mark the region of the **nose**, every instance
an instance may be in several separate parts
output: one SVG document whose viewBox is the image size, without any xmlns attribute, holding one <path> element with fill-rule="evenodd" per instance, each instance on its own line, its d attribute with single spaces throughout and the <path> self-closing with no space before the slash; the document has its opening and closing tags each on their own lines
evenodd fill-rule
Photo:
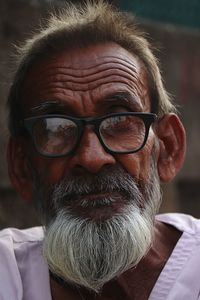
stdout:
<svg viewBox="0 0 200 300">
<path fill-rule="evenodd" d="M 73 173 L 83 173 L 86 171 L 90 173 L 96 174 L 101 171 L 102 168 L 106 166 L 113 165 L 116 163 L 114 156 L 107 152 L 106 152 L 92 128 L 87 127 L 85 129 L 78 148 L 75 153 L 71 158 L 69 163 L 70 165 L 69 166 Z"/>
</svg>

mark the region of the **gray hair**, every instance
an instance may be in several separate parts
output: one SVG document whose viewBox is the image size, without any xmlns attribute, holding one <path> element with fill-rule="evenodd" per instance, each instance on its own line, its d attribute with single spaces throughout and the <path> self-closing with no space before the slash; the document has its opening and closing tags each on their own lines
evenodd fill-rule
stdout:
<svg viewBox="0 0 200 300">
<path fill-rule="evenodd" d="M 65 49 L 80 48 L 99 43 L 114 42 L 138 57 L 143 64 L 148 77 L 151 101 L 151 111 L 158 114 L 159 116 L 176 110 L 172 102 L 163 85 L 157 59 L 152 52 L 151 48 L 143 33 L 137 27 L 134 17 L 128 13 L 119 11 L 111 5 L 101 0 L 97 1 L 87 1 L 83 4 L 79 5 L 68 4 L 65 8 L 58 13 L 52 14 L 48 20 L 45 28 L 41 28 L 39 32 L 35 34 L 32 38 L 28 39 L 22 47 L 18 48 L 18 59 L 17 70 L 10 91 L 8 99 L 9 115 L 9 130 L 12 135 L 17 135 L 22 134 L 19 126 L 19 122 L 23 117 L 23 109 L 20 103 L 20 93 L 24 78 L 29 68 L 41 58 L 47 56 Z"/>
<path fill-rule="evenodd" d="M 43 245 L 43 254 L 52 273 L 69 283 L 83 286 L 98 293 L 104 284 L 129 269 L 136 266 L 142 258 L 146 255 L 152 244 L 154 237 L 154 225 L 155 215 L 158 211 L 161 201 L 161 197 L 160 184 L 154 157 L 152 157 L 150 172 L 148 180 L 142 191 L 137 182 L 121 167 L 108 169 L 95 177 L 91 175 L 85 178 L 66 178 L 55 186 L 51 194 L 52 198 L 48 202 L 55 211 L 53 219 L 48 207 L 43 213 L 50 214 L 51 218 L 47 223 Z M 112 192 L 109 196 L 101 197 L 93 203 L 87 199 L 87 194 L 93 190 L 98 181 L 98 188 L 104 191 L 117 191 L 123 199 L 123 208 L 118 212 L 113 212 L 112 216 L 104 220 L 100 218 L 96 221 L 87 217 L 81 216 L 73 211 L 73 206 L 76 199 L 76 193 L 79 195 L 86 194 L 85 201 L 79 201 L 80 206 L 92 208 L 97 210 L 101 205 L 105 207 L 111 205 L 116 201 L 119 201 Z M 39 205 L 44 204 L 40 194 L 38 196 Z M 37 191 L 41 188 L 38 184 Z"/>
</svg>

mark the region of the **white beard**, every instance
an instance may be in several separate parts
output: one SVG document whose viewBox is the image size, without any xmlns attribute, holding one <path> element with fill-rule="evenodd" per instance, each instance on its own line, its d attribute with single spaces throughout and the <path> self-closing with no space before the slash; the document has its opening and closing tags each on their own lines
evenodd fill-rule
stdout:
<svg viewBox="0 0 200 300">
<path fill-rule="evenodd" d="M 132 187 L 134 200 L 126 204 L 122 212 L 111 217 L 111 218 L 101 222 L 97 222 L 76 216 L 70 213 L 70 209 L 66 208 L 57 208 L 58 212 L 54 221 L 47 226 L 43 247 L 43 254 L 52 273 L 71 283 L 83 286 L 93 291 L 98 292 L 105 283 L 124 272 L 130 268 L 137 265 L 140 260 L 145 256 L 151 246 L 153 236 L 154 218 L 160 206 L 161 195 L 158 177 L 154 165 L 151 169 L 150 180 L 146 188 L 145 195 L 145 203 L 142 195 L 132 178 Z M 143 209 L 138 205 L 143 201 Z M 58 199 L 53 199 L 56 204 Z"/>
</svg>

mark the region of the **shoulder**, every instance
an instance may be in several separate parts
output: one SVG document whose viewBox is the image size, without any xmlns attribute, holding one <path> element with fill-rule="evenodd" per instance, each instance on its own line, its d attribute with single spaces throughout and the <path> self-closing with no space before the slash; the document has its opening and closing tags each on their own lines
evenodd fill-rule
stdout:
<svg viewBox="0 0 200 300">
<path fill-rule="evenodd" d="M 21 230 L 14 228 L 8 228 L 0 231 L 0 268 L 3 269 L 7 267 L 14 268 L 18 269 L 22 260 L 29 254 L 35 253 L 36 249 L 40 250 L 42 242 L 43 236 L 43 231 L 42 227 L 33 227 L 33 228 Z"/>
<path fill-rule="evenodd" d="M 14 299 L 22 299 L 23 295 L 23 275 L 26 269 L 30 269 L 30 266 L 35 264 L 38 259 L 35 254 L 39 252 L 41 246 L 41 242 L 43 238 L 43 229 L 39 227 L 32 228 L 23 230 L 12 228 L 5 229 L 0 231 L 0 291 L 0 296 L 1 300 Z M 34 256 L 34 260 L 30 261 Z M 39 261 L 39 262 L 41 266 L 41 262 Z"/>
<path fill-rule="evenodd" d="M 34 227 L 32 228 L 20 230 L 15 228 L 7 228 L 0 231 L 0 243 L 4 241 L 5 240 L 9 240 L 10 242 L 11 243 L 16 244 L 14 243 L 32 242 L 41 241 L 43 238 L 43 231 L 42 227 Z"/>
<path fill-rule="evenodd" d="M 42 227 L 33 227 L 33 228 L 21 230 L 14 228 L 8 228 L 0 231 L 0 267 L 3 267 L 6 263 L 7 260 L 10 264 L 16 265 L 20 257 L 24 256 L 29 250 L 30 254 L 32 249 L 33 251 L 36 247 L 40 247 L 42 243 L 43 237 L 43 231 Z"/>
<path fill-rule="evenodd" d="M 14 228 L 8 228 L 0 231 L 0 263 L 1 267 L 3 263 L 4 262 L 3 257 L 6 259 L 10 259 L 10 261 L 15 260 L 17 260 L 20 255 L 22 256 L 25 252 L 29 251 L 37 245 L 40 245 L 43 239 L 43 231 L 42 227 L 33 227 L 33 228 L 21 230 Z"/>
<path fill-rule="evenodd" d="M 180 231 L 181 234 L 174 247 L 155 285 L 149 298 L 150 300 L 159 299 L 173 299 L 171 300 L 179 299 L 183 300 L 194 299 L 198 299 L 200 292 L 200 283 L 199 285 L 200 270 L 200 220 L 193 217 L 185 214 L 170 213 L 168 214 L 163 214 L 156 216 L 156 220 L 163 223 L 168 224 Z"/>
<path fill-rule="evenodd" d="M 200 238 L 200 219 L 194 218 L 193 216 L 185 214 L 177 213 L 168 213 L 164 214 L 161 214 L 156 216 L 156 220 L 170 225 L 182 232 L 188 233 L 190 235 L 194 235 L 198 238 Z"/>
<path fill-rule="evenodd" d="M 0 267 L 3 268 L 3 266 L 7 263 L 12 264 L 12 265 L 17 267 L 17 264 L 18 266 L 20 260 L 24 258 L 27 253 L 31 253 L 35 252 L 35 249 L 40 249 L 41 247 L 42 242 L 43 238 L 43 231 L 42 227 L 35 227 L 27 229 L 21 230 L 14 228 L 8 228 L 0 231 Z"/>
</svg>

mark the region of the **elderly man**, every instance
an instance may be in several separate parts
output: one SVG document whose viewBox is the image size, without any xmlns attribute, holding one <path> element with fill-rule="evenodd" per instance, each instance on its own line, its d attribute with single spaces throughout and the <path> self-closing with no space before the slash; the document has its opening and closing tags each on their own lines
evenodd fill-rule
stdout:
<svg viewBox="0 0 200 300">
<path fill-rule="evenodd" d="M 155 216 L 161 203 L 160 182 L 170 182 L 182 166 L 185 150 L 185 132 L 174 107 L 163 86 L 157 62 L 141 32 L 137 29 L 133 18 L 125 13 L 119 12 L 108 4 L 100 2 L 93 4 L 89 3 L 81 7 L 68 6 L 59 16 L 52 16 L 47 25 L 21 48 L 18 67 L 8 99 L 10 137 L 8 147 L 8 168 L 12 184 L 24 200 L 34 202 L 43 226 L 26 230 L 6 229 L 1 232 L 0 241 L 0 300 L 30 300 L 95 299 L 104 300 L 149 299 L 192 300 L 197 299 L 200 292 L 200 222 L 191 217 L 177 214 Z"/>
</svg>

